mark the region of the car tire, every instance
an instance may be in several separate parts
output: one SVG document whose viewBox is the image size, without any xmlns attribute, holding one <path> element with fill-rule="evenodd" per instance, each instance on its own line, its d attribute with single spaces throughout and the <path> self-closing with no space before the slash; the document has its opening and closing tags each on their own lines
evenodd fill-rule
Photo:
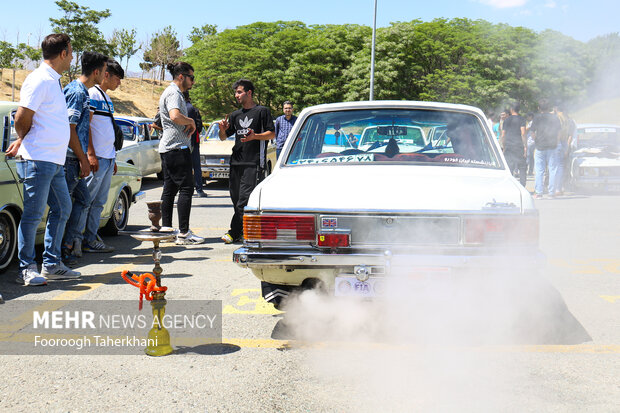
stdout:
<svg viewBox="0 0 620 413">
<path fill-rule="evenodd" d="M 16 256 L 17 248 L 17 220 L 9 210 L 5 209 L 0 212 L 0 273 L 6 270 Z"/>
<path fill-rule="evenodd" d="M 103 230 L 107 235 L 117 235 L 118 233 L 126 228 L 129 216 L 129 209 L 130 205 L 127 193 L 125 190 L 121 190 L 114 204 L 111 215 Z"/>
</svg>

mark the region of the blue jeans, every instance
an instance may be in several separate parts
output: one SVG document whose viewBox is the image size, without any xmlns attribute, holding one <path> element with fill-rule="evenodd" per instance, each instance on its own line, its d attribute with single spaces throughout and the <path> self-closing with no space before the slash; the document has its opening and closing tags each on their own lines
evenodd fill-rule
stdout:
<svg viewBox="0 0 620 413">
<path fill-rule="evenodd" d="M 69 195 L 63 166 L 51 162 L 41 161 L 24 160 L 16 162 L 16 167 L 19 178 L 23 181 L 23 212 L 19 226 L 18 235 L 18 254 L 20 269 L 24 269 L 35 262 L 35 247 L 36 231 L 45 212 L 46 205 L 50 206 L 44 241 L 43 266 L 49 266 L 59 263 L 61 259 L 61 247 L 62 237 L 71 207 L 71 200 Z"/>
<path fill-rule="evenodd" d="M 556 180 L 558 169 L 557 148 L 553 149 L 542 150 L 536 149 L 534 156 L 535 162 L 535 193 L 541 195 L 544 193 L 544 174 L 548 166 L 549 171 L 549 194 L 554 194 L 557 190 Z"/>
<path fill-rule="evenodd" d="M 87 217 L 86 222 L 86 226 L 84 234 L 84 239 L 88 244 L 96 239 L 102 211 L 107 200 L 112 177 L 114 170 L 114 159 L 98 158 L 99 168 L 96 172 L 92 173 L 85 179 L 91 201 L 86 213 Z"/>
<path fill-rule="evenodd" d="M 563 191 L 564 183 L 564 179 L 566 167 L 565 167 L 567 159 L 565 155 L 567 151 L 567 143 L 560 142 L 558 146 L 555 151 L 556 151 L 555 155 L 557 164 L 557 169 L 555 181 L 555 191 L 559 192 Z"/>
<path fill-rule="evenodd" d="M 64 245 L 71 245 L 74 239 L 82 239 L 87 217 L 87 210 L 90 204 L 91 198 L 86 184 L 85 179 L 80 179 L 79 175 L 80 171 L 80 164 L 77 158 L 67 157 L 65 164 L 65 173 L 68 190 L 73 199 L 73 204 L 69 218 L 66 225 L 64 240 Z"/>
</svg>

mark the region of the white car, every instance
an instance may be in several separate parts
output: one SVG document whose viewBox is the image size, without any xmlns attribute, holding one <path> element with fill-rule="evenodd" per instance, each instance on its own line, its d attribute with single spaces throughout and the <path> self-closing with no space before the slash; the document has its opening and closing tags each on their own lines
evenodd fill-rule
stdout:
<svg viewBox="0 0 620 413">
<path fill-rule="evenodd" d="M 159 145 L 159 130 L 148 127 L 153 123 L 153 119 L 141 117 L 133 117 L 119 116 L 114 119 L 123 132 L 124 138 L 123 148 L 117 152 L 116 157 L 117 161 L 126 162 L 136 166 L 139 170 L 142 177 L 156 173 L 160 179 L 162 178 L 161 171 L 161 159 L 158 151 Z"/>
<path fill-rule="evenodd" d="M 569 161 L 571 178 L 571 184 L 577 189 L 595 189 L 616 192 L 620 191 L 620 126 L 616 125 L 592 124 L 579 124 L 576 133 L 571 145 Z"/>
<path fill-rule="evenodd" d="M 290 293 L 298 289 L 319 287 L 337 296 L 375 297 L 383 293 L 387 281 L 398 276 L 426 278 L 443 277 L 465 277 L 476 274 L 489 274 L 496 270 L 511 274 L 538 271 L 545 260 L 538 247 L 538 214 L 530 194 L 512 176 L 482 112 L 474 107 L 441 103 L 394 101 L 373 101 L 330 104 L 307 108 L 300 115 L 271 176 L 258 185 L 250 197 L 244 216 L 244 245 L 233 253 L 234 262 L 249 269 L 262 281 L 263 297 L 277 305 Z M 352 147 L 346 142 L 335 146 L 333 130 L 343 130 L 358 136 L 371 127 L 379 135 L 371 151 Z M 416 145 L 393 138 L 412 128 L 426 136 L 437 135 Z"/>
</svg>

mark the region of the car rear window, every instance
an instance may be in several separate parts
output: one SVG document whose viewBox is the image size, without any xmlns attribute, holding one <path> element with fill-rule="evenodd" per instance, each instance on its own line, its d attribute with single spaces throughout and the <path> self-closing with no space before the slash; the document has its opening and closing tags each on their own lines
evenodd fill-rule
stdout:
<svg viewBox="0 0 620 413">
<path fill-rule="evenodd" d="M 293 146 L 285 164 L 290 165 L 360 163 L 406 163 L 484 167 L 497 168 L 501 166 L 498 156 L 479 118 L 469 113 L 434 110 L 408 109 L 366 109 L 336 111 L 313 114 L 306 118 L 303 125 L 294 138 Z"/>
</svg>

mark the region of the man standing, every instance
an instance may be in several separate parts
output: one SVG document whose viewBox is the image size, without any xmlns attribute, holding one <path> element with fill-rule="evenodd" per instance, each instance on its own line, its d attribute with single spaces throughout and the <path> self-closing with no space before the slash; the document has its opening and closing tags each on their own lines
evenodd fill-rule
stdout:
<svg viewBox="0 0 620 413">
<path fill-rule="evenodd" d="M 116 90 L 124 76 L 124 71 L 118 62 L 114 60 L 108 60 L 103 79 L 99 86 L 95 85 L 89 89 L 91 112 L 90 126 L 92 142 L 88 149 L 88 155 L 89 159 L 95 158 L 97 166 L 86 179 L 86 184 L 89 194 L 90 202 L 86 211 L 86 216 L 83 251 L 88 252 L 111 252 L 115 249 L 97 238 L 97 233 L 100 221 L 101 213 L 107 200 L 112 176 L 116 173 L 116 166 L 115 162 L 116 152 L 114 145 L 115 137 L 113 122 L 114 106 L 110 98 L 107 94 L 107 90 Z"/>
<path fill-rule="evenodd" d="M 78 278 L 80 274 L 65 267 L 61 260 L 61 249 L 62 237 L 71 207 L 71 200 L 68 191 L 63 167 L 70 134 L 67 109 L 60 82 L 61 73 L 69 69 L 73 56 L 69 35 L 63 34 L 51 34 L 46 36 L 41 45 L 44 62 L 26 78 L 21 90 L 20 103 L 15 118 L 15 127 L 18 137 L 9 147 L 6 153 L 8 157 L 17 156 L 17 173 L 23 181 L 23 211 L 18 230 L 18 253 L 20 270 L 17 282 L 26 285 L 43 285 L 47 283 L 46 278 L 55 279 Z M 45 232 L 42 274 L 38 272 L 35 256 L 35 243 L 36 231 L 45 211 L 46 203 L 50 208 Z"/>
<path fill-rule="evenodd" d="M 167 69 L 171 73 L 173 80 L 163 93 L 159 101 L 159 109 L 163 130 L 159 145 L 159 150 L 162 161 L 162 169 L 164 180 L 162 196 L 162 231 L 172 231 L 172 211 L 176 194 L 179 193 L 177 204 L 179 224 L 179 232 L 176 243 L 180 245 L 187 244 L 200 244 L 205 242 L 204 238 L 195 235 L 189 228 L 189 220 L 194 187 L 190 146 L 190 138 L 196 129 L 195 121 L 188 116 L 187 106 L 182 93 L 190 89 L 194 82 L 194 71 L 192 66 L 185 62 L 169 63 Z"/>
<path fill-rule="evenodd" d="M 242 241 L 243 229 L 243 212 L 252 191 L 258 183 L 259 175 L 266 163 L 266 156 L 267 142 L 275 137 L 273 120 L 270 110 L 266 107 L 258 105 L 253 101 L 254 86 L 250 80 L 242 79 L 234 83 L 235 98 L 242 107 L 219 121 L 219 136 L 221 140 L 226 140 L 228 136 L 236 135 L 230 163 L 229 189 L 234 211 L 229 230 L 221 239 L 227 244 Z"/>
<path fill-rule="evenodd" d="M 202 173 L 200 161 L 200 134 L 203 128 L 202 118 L 198 109 L 193 106 L 189 95 L 189 91 L 184 91 L 183 95 L 186 101 L 188 116 L 193 119 L 196 125 L 196 131 L 190 136 L 191 144 L 191 149 L 193 173 L 196 193 L 199 197 L 207 197 L 207 194 L 203 191 L 202 186 L 203 186 Z"/>
<path fill-rule="evenodd" d="M 527 179 L 526 152 L 527 143 L 526 130 L 526 122 L 524 118 L 518 114 L 520 107 L 516 101 L 510 108 L 510 115 L 504 121 L 500 141 L 501 146 L 504 152 L 505 157 L 511 172 L 514 175 L 517 169 L 519 172 L 520 184 L 525 187 Z"/>
<path fill-rule="evenodd" d="M 560 122 L 557 116 L 553 113 L 550 105 L 547 100 L 540 100 L 539 105 L 540 113 L 535 116 L 532 123 L 531 129 L 535 144 L 536 151 L 534 156 L 535 160 L 535 191 L 534 198 L 539 199 L 543 197 L 544 187 L 544 174 L 547 167 L 549 168 L 549 194 L 554 198 L 556 190 L 556 178 L 558 166 L 555 154 L 559 143 L 559 137 L 561 130 Z"/>
<path fill-rule="evenodd" d="M 289 101 L 285 101 L 283 105 L 283 110 L 284 114 L 276 118 L 275 125 L 276 147 L 276 152 L 277 158 L 279 158 L 284 144 L 293 126 L 297 119 L 297 117 L 293 115 L 293 104 Z"/>
<path fill-rule="evenodd" d="M 91 202 L 90 195 L 84 179 L 90 174 L 91 169 L 95 171 L 98 169 L 97 160 L 91 151 L 87 158 L 87 153 L 92 146 L 90 135 L 90 99 L 88 89 L 100 83 L 103 79 L 108 58 L 103 54 L 95 52 L 83 52 L 81 59 L 82 72 L 79 78 L 68 84 L 63 90 L 67 104 L 71 135 L 65 165 L 65 172 L 68 189 L 73 198 L 73 204 L 70 216 L 66 226 L 63 244 L 63 259 L 67 265 L 72 265 L 75 261 L 75 257 L 81 257 L 82 232 L 85 225 L 87 210 Z"/>
</svg>

